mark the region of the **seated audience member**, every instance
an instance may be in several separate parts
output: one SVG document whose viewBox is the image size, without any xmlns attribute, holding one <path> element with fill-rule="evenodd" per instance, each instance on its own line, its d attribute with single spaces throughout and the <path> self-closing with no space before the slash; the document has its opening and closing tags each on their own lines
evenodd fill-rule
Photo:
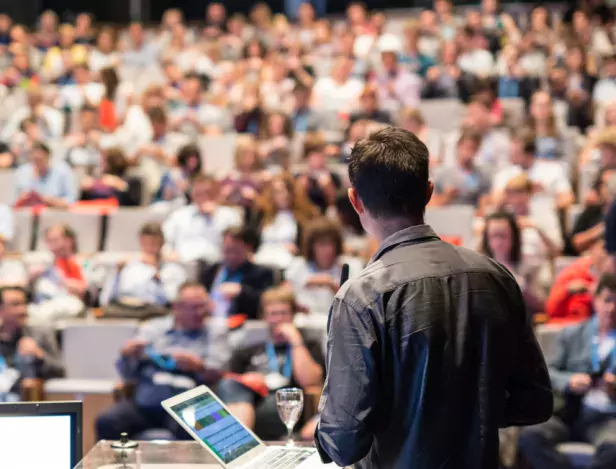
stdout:
<svg viewBox="0 0 616 469">
<path fill-rule="evenodd" d="M 312 105 L 314 109 L 318 109 L 329 112 L 334 112 L 348 115 L 357 105 L 361 94 L 364 88 L 364 82 L 351 76 L 353 65 L 353 59 L 339 55 L 335 60 L 330 76 L 322 76 L 317 79 L 312 90 Z"/>
<path fill-rule="evenodd" d="M 83 272 L 74 256 L 77 249 L 77 240 L 75 232 L 68 225 L 55 225 L 47 229 L 45 236 L 45 241 L 48 249 L 53 255 L 54 259 L 52 265 L 34 270 L 31 274 L 33 285 L 33 294 L 34 304 L 30 305 L 29 312 L 31 320 L 41 323 L 51 323 L 55 320 L 64 317 L 74 317 L 81 313 L 84 308 L 83 300 L 87 287 Z"/>
<path fill-rule="evenodd" d="M 266 165 L 277 160 L 278 153 L 287 149 L 290 145 L 293 134 L 293 129 L 290 117 L 280 112 L 272 112 L 267 117 L 265 127 L 261 133 L 261 140 L 259 144 L 259 154 L 261 159 Z"/>
<path fill-rule="evenodd" d="M 328 314 L 333 299 L 339 288 L 340 276 L 343 262 L 343 239 L 341 230 L 338 224 L 326 218 L 314 219 L 307 227 L 303 244 L 302 257 L 297 257 L 288 268 L 286 275 L 297 298 L 298 304 L 307 309 L 312 313 Z M 361 272 L 362 266 L 357 259 L 349 259 L 350 276 Z"/>
<path fill-rule="evenodd" d="M 504 168 L 496 174 L 493 183 L 493 202 L 498 205 L 502 200 L 504 190 L 507 184 L 512 178 L 521 174 L 525 173 L 533 184 L 535 194 L 550 196 L 554 201 L 556 206 L 561 209 L 565 209 L 573 203 L 575 199 L 568 176 L 560 162 L 536 159 L 536 146 L 534 138 L 530 138 L 523 135 L 518 135 L 512 139 L 510 147 L 510 165 Z"/>
<path fill-rule="evenodd" d="M 331 171 L 327 168 L 327 159 L 325 141 L 317 134 L 309 134 L 305 137 L 303 154 L 307 165 L 306 170 L 298 175 L 297 182 L 301 188 L 302 187 L 312 203 L 320 209 L 323 214 L 334 202 L 336 193 L 341 188 L 342 184 L 340 177 L 335 173 Z"/>
<path fill-rule="evenodd" d="M 64 128 L 64 118 L 61 112 L 53 107 L 44 103 L 44 99 L 42 91 L 40 87 L 32 86 L 28 89 L 27 100 L 27 104 L 14 110 L 0 132 L 0 141 L 9 142 L 18 131 L 23 121 L 31 116 L 43 130 L 43 137 L 52 139 L 61 138 Z"/>
<path fill-rule="evenodd" d="M 431 129 L 427 125 L 420 111 L 417 109 L 404 108 L 401 113 L 401 121 L 400 126 L 405 129 L 413 133 L 427 146 L 429 151 L 431 168 L 437 167 L 442 163 L 444 147 L 443 137 L 440 131 Z"/>
<path fill-rule="evenodd" d="M 305 132 L 313 130 L 319 127 L 317 116 L 314 110 L 310 105 L 312 89 L 301 84 L 297 84 L 294 90 L 294 105 L 291 114 L 291 118 L 293 125 L 294 132 Z"/>
<path fill-rule="evenodd" d="M 255 261 L 260 264 L 267 265 L 274 265 L 281 268 L 287 268 L 298 249 L 298 240 L 300 239 L 302 226 L 317 215 L 318 209 L 311 204 L 302 188 L 296 184 L 291 176 L 283 174 L 274 176 L 270 182 L 265 188 L 259 204 L 261 210 L 261 214 L 259 222 L 261 235 L 261 245 L 255 256 Z"/>
<path fill-rule="evenodd" d="M 35 143 L 32 148 L 30 154 L 30 161 L 19 167 L 15 174 L 15 182 L 17 195 L 15 205 L 19 207 L 38 206 L 42 205 L 57 208 L 66 208 L 77 200 L 77 186 L 74 174 L 70 167 L 65 162 L 50 162 L 50 150 L 44 143 Z"/>
<path fill-rule="evenodd" d="M 101 135 L 99 130 L 98 121 L 98 109 L 88 105 L 81 108 L 79 112 L 77 128 L 76 130 L 64 138 L 64 145 L 66 148 L 66 160 L 71 166 L 86 167 L 99 167 L 100 155 L 99 144 Z"/>
<path fill-rule="evenodd" d="M 176 254 L 183 261 L 189 261 L 201 259 L 211 262 L 215 262 L 219 259 L 222 240 L 222 233 L 228 228 L 234 226 L 241 226 L 243 221 L 241 212 L 232 208 L 219 205 L 217 201 L 219 194 L 219 184 L 213 177 L 201 174 L 193 178 L 190 191 L 192 204 L 177 209 L 171 213 L 162 226 L 165 233 L 166 247 L 168 251 Z"/>
<path fill-rule="evenodd" d="M 546 313 L 551 320 L 579 320 L 588 318 L 592 314 L 590 293 L 600 275 L 605 272 L 611 272 L 612 264 L 606 251 L 604 240 L 598 240 L 588 251 L 588 255 L 579 258 L 570 265 L 564 268 L 556 278 L 546 302 Z"/>
<path fill-rule="evenodd" d="M 465 204 L 482 207 L 489 194 L 490 186 L 490 179 L 483 169 L 477 165 L 477 154 L 481 141 L 479 135 L 465 132 L 460 137 L 457 144 L 456 164 L 449 166 L 444 166 L 438 169 L 434 177 L 434 196 L 431 204 L 437 206 L 444 205 L 454 205 Z"/>
<path fill-rule="evenodd" d="M 377 92 L 373 87 L 367 86 L 363 91 L 360 97 L 360 105 L 359 109 L 351 114 L 349 121 L 351 124 L 358 120 L 367 120 L 389 125 L 392 125 L 392 119 L 390 113 L 379 108 L 379 104 Z"/>
<path fill-rule="evenodd" d="M 367 253 L 369 241 L 362 225 L 360 219 L 349 200 L 347 191 L 341 189 L 336 196 L 335 205 L 329 212 L 327 216 L 339 223 L 343 234 L 345 253 L 363 258 L 371 258 Z"/>
<path fill-rule="evenodd" d="M 229 205 L 240 206 L 247 210 L 253 209 L 259 194 L 263 181 L 263 174 L 261 170 L 261 162 L 257 153 L 257 144 L 252 136 L 243 136 L 237 138 L 235 153 L 235 168 L 221 183 L 220 197 L 221 203 Z"/>
<path fill-rule="evenodd" d="M 182 147 L 178 152 L 176 159 L 176 165 L 165 173 L 162 178 L 154 199 L 157 202 L 163 201 L 186 200 L 190 200 L 190 182 L 192 178 L 202 173 L 202 166 L 201 153 L 199 149 L 196 145 L 189 144 Z"/>
<path fill-rule="evenodd" d="M 230 372 L 240 375 L 232 379 L 226 379 L 220 382 L 219 389 L 220 397 L 229 407 L 232 414 L 250 428 L 255 430 L 260 437 L 267 440 L 276 440 L 285 434 L 285 429 L 277 415 L 275 394 L 276 390 L 285 387 L 297 387 L 305 389 L 312 386 L 321 386 L 324 372 L 324 362 L 321 343 L 303 336 L 293 324 L 295 298 L 289 289 L 282 287 L 266 291 L 262 298 L 263 317 L 269 327 L 269 340 L 265 343 L 235 351 L 232 355 L 230 363 Z"/>
<path fill-rule="evenodd" d="M 27 272 L 23 262 L 19 259 L 6 258 L 6 239 L 0 234 L 0 287 L 13 286 L 25 288 L 27 285 L 29 280 Z"/>
<path fill-rule="evenodd" d="M 249 319 L 256 319 L 258 315 L 258 307 L 261 293 L 274 285 L 274 273 L 270 268 L 254 264 L 250 258 L 255 249 L 255 237 L 249 228 L 228 228 L 222 236 L 222 262 L 210 265 L 206 265 L 201 274 L 201 282 L 207 288 L 214 303 L 213 316 L 225 318 L 240 314 L 246 315 Z"/>
<path fill-rule="evenodd" d="M 175 300 L 179 286 L 186 280 L 186 273 L 183 267 L 177 263 L 165 260 L 162 254 L 162 249 L 164 242 L 163 231 L 159 223 L 150 222 L 143 225 L 140 231 L 140 246 L 141 252 L 138 258 L 122 262 L 118 266 L 115 272 L 110 275 L 100 295 L 100 303 L 104 306 L 111 304 L 157 307 L 165 307 Z"/>
<path fill-rule="evenodd" d="M 81 200 L 115 199 L 120 206 L 139 206 L 141 197 L 141 181 L 136 178 L 131 178 L 127 177 L 128 163 L 122 150 L 116 147 L 108 149 L 102 153 L 100 169 L 101 175 L 95 178 L 88 176 L 84 177 L 81 183 Z"/>
<path fill-rule="evenodd" d="M 478 134 L 481 138 L 480 144 L 477 153 L 476 164 L 488 171 L 498 171 L 507 164 L 507 156 L 509 153 L 509 138 L 507 133 L 495 126 L 490 105 L 485 99 L 475 98 L 467 105 L 467 113 L 464 119 L 463 128 Z"/>
<path fill-rule="evenodd" d="M 596 316 L 562 331 L 556 343 L 556 348 L 548 363 L 553 389 L 564 397 L 564 404 L 548 422 L 522 429 L 519 442 L 521 451 L 535 469 L 571 468 L 569 458 L 557 450 L 557 445 L 569 441 L 580 441 L 592 443 L 597 448 L 588 467 L 595 469 L 609 469 L 616 466 L 616 380 L 615 372 L 616 328 L 616 276 L 607 273 L 601 277 L 592 297 L 592 308 Z"/>
<path fill-rule="evenodd" d="M 197 283 L 187 282 L 179 286 L 177 299 L 173 302 L 171 323 L 167 318 L 155 320 L 144 325 L 135 339 L 128 341 L 123 348 L 116 367 L 125 382 L 134 382 L 136 386 L 134 399 L 121 401 L 97 418 L 96 429 L 98 438 L 113 440 L 122 432 L 127 432 L 130 438 L 138 439 L 140 434 L 152 429 L 167 429 L 180 439 L 188 439 L 188 434 L 161 408 L 161 401 L 201 384 L 213 385 L 218 381 L 229 360 L 229 352 L 226 329 L 206 320 L 210 313 L 210 301 L 204 288 Z"/>
<path fill-rule="evenodd" d="M 397 113 L 402 108 L 417 108 L 420 102 L 420 94 L 422 90 L 422 79 L 417 75 L 408 71 L 404 67 L 399 64 L 398 57 L 399 50 L 396 50 L 396 43 L 399 43 L 396 37 L 390 34 L 381 36 L 377 46 L 380 50 L 382 70 L 375 75 L 374 83 L 381 108 L 387 111 Z"/>
<path fill-rule="evenodd" d="M 552 101 L 549 93 L 542 91 L 537 91 L 531 98 L 529 126 L 535 135 L 536 149 L 535 155 L 538 159 L 555 160 L 560 160 L 564 154 L 564 141 L 558 129 Z"/>
<path fill-rule="evenodd" d="M 1 286 L 0 291 L 0 357 L 2 357 L 4 367 L 15 369 L 18 373 L 13 383 L 3 382 L 4 391 L 0 391 L 0 401 L 19 401 L 19 390 L 22 379 L 27 378 L 47 379 L 63 376 L 63 370 L 54 331 L 33 327 L 27 324 L 27 293 L 22 287 L 14 286 Z"/>
<path fill-rule="evenodd" d="M 486 218 L 481 247 L 483 253 L 506 267 L 516 279 L 524 296 L 527 308 L 532 313 L 544 312 L 544 299 L 539 292 L 536 281 L 539 266 L 526 264 L 522 257 L 521 232 L 514 216 L 507 212 L 494 212 Z"/>
<path fill-rule="evenodd" d="M 503 204 L 504 208 L 514 214 L 517 222 L 522 231 L 522 250 L 523 256 L 528 263 L 542 264 L 557 256 L 562 250 L 562 238 L 558 219 L 555 210 L 546 210 L 544 206 L 539 210 L 535 210 L 531 203 L 533 192 L 533 185 L 526 175 L 522 174 L 510 180 L 506 185 Z"/>
<path fill-rule="evenodd" d="M 582 212 L 576 220 L 570 233 L 566 253 L 570 255 L 575 255 L 582 254 L 597 241 L 603 238 L 605 233 L 605 228 L 604 217 L 610 205 L 616 197 L 616 166 L 609 166 L 601 169 L 593 188 L 597 195 L 597 203 L 587 204 Z"/>
</svg>

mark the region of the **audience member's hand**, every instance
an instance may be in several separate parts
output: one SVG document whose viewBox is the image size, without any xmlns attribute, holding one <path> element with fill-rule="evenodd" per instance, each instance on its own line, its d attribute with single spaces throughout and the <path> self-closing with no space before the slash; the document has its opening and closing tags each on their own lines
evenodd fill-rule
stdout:
<svg viewBox="0 0 616 469">
<path fill-rule="evenodd" d="M 589 288 L 589 283 L 583 280 L 573 280 L 568 283 L 567 288 L 569 294 L 574 294 L 587 292 Z"/>
<path fill-rule="evenodd" d="M 520 216 L 522 217 L 518 217 L 518 224 L 520 228 L 520 229 L 531 228 L 529 229 L 536 228 L 536 224 L 534 222 L 530 217 L 526 216 Z"/>
<path fill-rule="evenodd" d="M 178 351 L 171 354 L 176 363 L 177 367 L 181 370 L 187 372 L 193 372 L 197 373 L 205 370 L 205 365 L 202 358 L 196 355 L 189 352 Z"/>
<path fill-rule="evenodd" d="M 253 200 L 257 197 L 257 193 L 254 188 L 246 186 L 241 189 L 241 196 L 245 199 L 249 200 Z"/>
<path fill-rule="evenodd" d="M 616 375 L 608 372 L 603 377 L 605 392 L 607 393 L 611 400 L 616 400 Z"/>
<path fill-rule="evenodd" d="M 293 346 L 301 345 L 304 342 L 300 333 L 293 323 L 285 323 L 278 325 L 275 329 L 275 334 L 279 335 L 285 339 L 287 343 Z"/>
<path fill-rule="evenodd" d="M 47 268 L 46 266 L 42 265 L 38 265 L 32 268 L 31 268 L 29 272 L 29 276 L 32 281 L 35 280 L 46 272 Z"/>
<path fill-rule="evenodd" d="M 445 195 L 448 201 L 456 198 L 459 194 L 460 190 L 456 187 L 447 187 L 445 190 Z"/>
<path fill-rule="evenodd" d="M 591 377 L 587 374 L 582 373 L 578 373 L 573 375 L 570 380 L 569 385 L 569 389 L 575 394 L 583 395 L 590 389 L 592 385 L 592 381 Z"/>
<path fill-rule="evenodd" d="M 241 292 L 241 284 L 232 282 L 227 282 L 219 285 L 219 290 L 225 299 L 230 300 L 237 298 Z"/>
<path fill-rule="evenodd" d="M 139 358 L 143 353 L 144 349 L 147 345 L 147 341 L 143 339 L 135 338 L 137 339 L 132 339 L 127 342 L 121 350 L 121 354 L 126 357 Z"/>
<path fill-rule="evenodd" d="M 202 204 L 201 203 L 200 209 L 203 214 L 209 215 L 213 215 L 214 212 L 216 208 L 216 203 L 212 201 L 207 201 Z"/>
<path fill-rule="evenodd" d="M 306 282 L 306 286 L 310 288 L 311 287 L 330 287 L 334 284 L 334 279 L 330 275 L 326 274 L 313 274 Z"/>
<path fill-rule="evenodd" d="M 17 347 L 18 353 L 23 356 L 33 356 L 40 359 L 44 358 L 44 352 L 33 338 L 29 337 L 24 337 L 20 339 Z"/>
</svg>

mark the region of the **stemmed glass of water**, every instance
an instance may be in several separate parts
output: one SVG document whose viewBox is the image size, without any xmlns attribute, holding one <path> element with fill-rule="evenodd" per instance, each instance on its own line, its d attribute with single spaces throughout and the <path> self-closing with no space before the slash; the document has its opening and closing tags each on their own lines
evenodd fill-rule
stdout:
<svg viewBox="0 0 616 469">
<path fill-rule="evenodd" d="M 286 388 L 276 391 L 276 399 L 278 414 L 287 429 L 288 433 L 287 447 L 293 447 L 294 443 L 292 435 L 294 428 L 298 421 L 303 409 L 304 401 L 303 390 L 296 388 Z"/>
</svg>

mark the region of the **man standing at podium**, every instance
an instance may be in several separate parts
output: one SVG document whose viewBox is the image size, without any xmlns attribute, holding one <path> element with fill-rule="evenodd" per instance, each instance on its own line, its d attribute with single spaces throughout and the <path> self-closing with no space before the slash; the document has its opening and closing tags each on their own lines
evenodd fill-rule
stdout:
<svg viewBox="0 0 616 469">
<path fill-rule="evenodd" d="M 498 428 L 513 425 L 528 425 L 548 420 L 552 414 L 553 402 L 548 371 L 525 312 L 523 297 L 512 275 L 500 264 L 474 252 L 444 243 L 424 221 L 424 212 L 434 189 L 429 179 L 429 160 L 427 148 L 413 133 L 388 127 L 357 143 L 349 157 L 350 199 L 367 232 L 379 240 L 380 248 L 362 274 L 347 282 L 337 294 L 332 306 L 328 343 L 328 374 L 321 403 L 321 416 L 315 437 L 322 460 L 360 469 L 496 469 L 498 465 Z"/>
</svg>

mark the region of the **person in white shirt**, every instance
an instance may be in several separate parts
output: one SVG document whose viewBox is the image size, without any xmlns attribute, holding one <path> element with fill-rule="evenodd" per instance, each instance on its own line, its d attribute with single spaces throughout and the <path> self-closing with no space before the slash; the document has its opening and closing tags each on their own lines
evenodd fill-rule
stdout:
<svg viewBox="0 0 616 469">
<path fill-rule="evenodd" d="M 295 258 L 287 270 L 285 275 L 294 290 L 298 304 L 313 314 L 327 314 L 337 290 L 338 292 L 342 266 L 346 261 L 349 265 L 350 276 L 359 273 L 363 267 L 358 259 L 344 259 L 343 254 L 343 235 L 338 223 L 327 218 L 321 218 L 315 220 L 307 226 L 303 244 L 302 256 Z"/>
<path fill-rule="evenodd" d="M 41 88 L 32 87 L 28 90 L 27 101 L 27 105 L 16 109 L 11 113 L 10 117 L 0 132 L 0 141 L 8 142 L 12 140 L 13 136 L 18 133 L 22 122 L 29 117 L 33 117 L 40 126 L 43 131 L 44 138 L 55 139 L 59 138 L 63 135 L 64 127 L 64 117 L 61 112 L 45 104 Z"/>
<path fill-rule="evenodd" d="M 6 249 L 6 238 L 0 233 L 0 287 L 13 286 L 26 287 L 29 280 L 25 266 L 21 260 L 17 259 L 7 259 L 5 255 Z M 0 222 L 0 231 L 2 231 L 2 223 Z M 0 221 L 2 216 L 0 213 Z"/>
<path fill-rule="evenodd" d="M 298 251 L 298 240 L 301 236 L 300 231 L 302 226 L 318 214 L 318 209 L 309 200 L 306 194 L 290 175 L 279 174 L 274 176 L 266 187 L 259 203 L 262 212 L 261 227 L 261 245 L 255 255 L 255 262 L 259 264 L 284 268 L 288 267 Z"/>
<path fill-rule="evenodd" d="M 175 253 L 183 261 L 189 261 L 201 259 L 211 263 L 217 262 L 220 258 L 222 243 L 222 236 L 227 228 L 241 226 L 243 222 L 242 211 L 231 207 L 219 206 L 216 201 L 219 190 L 219 186 L 216 180 L 212 177 L 200 174 L 193 179 L 191 189 L 192 204 L 182 207 L 172 212 L 163 225 L 166 243 L 166 251 Z"/>
<path fill-rule="evenodd" d="M 499 129 L 495 128 L 490 108 L 485 101 L 478 99 L 474 99 L 467 105 L 467 113 L 464 119 L 463 126 L 465 128 L 479 134 L 482 138 L 477 157 L 476 163 L 480 166 L 489 171 L 494 171 L 504 167 L 507 163 L 507 156 L 509 152 L 509 138 L 507 134 Z"/>
<path fill-rule="evenodd" d="M 364 84 L 362 80 L 350 77 L 353 66 L 353 61 L 347 57 L 338 57 L 336 60 L 330 76 L 322 77 L 318 78 L 315 83 L 312 94 L 312 104 L 315 109 L 333 112 L 345 113 L 347 114 L 355 110 L 359 102 L 359 98 L 364 88 Z"/>
<path fill-rule="evenodd" d="M 519 175 L 525 173 L 534 185 L 535 194 L 549 196 L 559 208 L 564 209 L 571 205 L 575 199 L 568 176 L 563 165 L 559 162 L 542 160 L 537 160 L 535 156 L 536 148 L 535 139 L 519 135 L 511 140 L 510 153 L 510 165 L 498 172 L 493 181 L 493 201 L 497 206 L 503 199 L 506 185 L 510 180 Z"/>
<path fill-rule="evenodd" d="M 462 71 L 476 76 L 483 77 L 489 76 L 494 72 L 495 68 L 494 56 L 487 50 L 487 41 L 484 35 L 475 32 L 469 28 L 465 28 L 463 35 L 465 47 L 465 51 L 458 57 L 458 65 Z"/>
<path fill-rule="evenodd" d="M 175 262 L 166 261 L 163 257 L 162 252 L 164 241 L 163 231 L 159 223 L 150 222 L 143 225 L 140 231 L 140 238 L 141 252 L 138 258 L 126 261 L 120 262 L 116 271 L 109 276 L 100 296 L 100 304 L 105 306 L 115 302 L 128 305 L 152 305 L 162 307 L 166 306 L 175 300 L 179 287 L 187 278 L 185 270 L 182 265 Z"/>
<path fill-rule="evenodd" d="M 593 100 L 596 104 L 601 105 L 607 104 L 615 100 L 616 100 L 616 54 L 603 58 L 602 77 L 596 84 L 593 91 Z"/>
<path fill-rule="evenodd" d="M 120 56 L 116 49 L 116 44 L 115 33 L 110 27 L 101 29 L 99 33 L 97 39 L 96 47 L 91 50 L 88 61 L 90 69 L 93 73 L 98 74 L 103 68 L 116 67 L 120 64 Z"/>
</svg>

